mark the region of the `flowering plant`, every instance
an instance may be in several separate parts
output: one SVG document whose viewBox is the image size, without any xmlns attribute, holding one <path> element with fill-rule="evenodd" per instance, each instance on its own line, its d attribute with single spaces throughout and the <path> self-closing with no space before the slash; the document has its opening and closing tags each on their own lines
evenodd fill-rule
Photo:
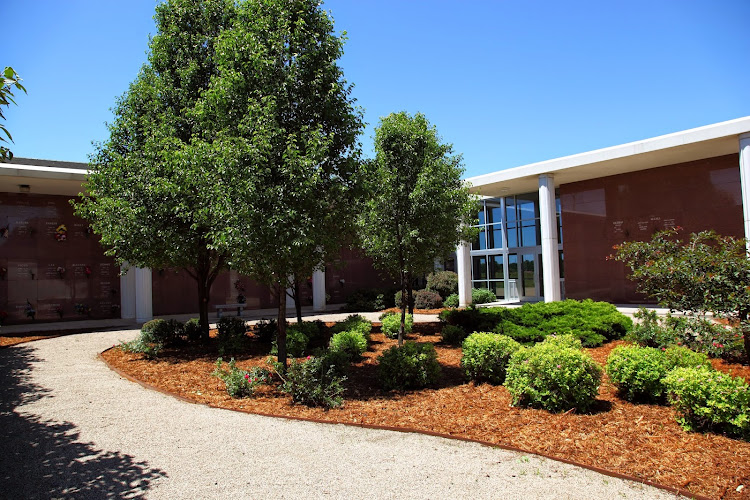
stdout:
<svg viewBox="0 0 750 500">
<path fill-rule="evenodd" d="M 55 235 L 54 236 L 56 240 L 61 242 L 66 240 L 67 238 L 67 229 L 66 225 L 62 224 L 60 224 L 56 229 Z"/>
<path fill-rule="evenodd" d="M 57 270 L 58 275 L 61 279 L 63 278 L 66 271 L 66 270 L 64 267 L 60 266 L 58 266 L 56 272 Z"/>
<path fill-rule="evenodd" d="M 81 303 L 76 303 L 75 305 L 75 309 L 78 315 L 89 315 L 91 312 L 91 307 L 85 304 Z"/>
<path fill-rule="evenodd" d="M 92 272 L 90 266 L 86 265 L 84 271 L 87 278 L 91 276 Z"/>
</svg>

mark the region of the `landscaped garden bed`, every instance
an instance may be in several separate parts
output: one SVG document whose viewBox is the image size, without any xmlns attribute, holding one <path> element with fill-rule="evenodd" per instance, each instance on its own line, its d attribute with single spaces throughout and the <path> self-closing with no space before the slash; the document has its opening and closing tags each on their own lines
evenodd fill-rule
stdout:
<svg viewBox="0 0 750 500">
<path fill-rule="evenodd" d="M 369 349 L 348 369 L 343 406 L 329 410 L 292 403 L 290 396 L 280 390 L 279 385 L 259 385 L 251 398 L 231 399 L 223 381 L 213 375 L 218 355 L 218 338 L 205 346 L 193 345 L 164 349 L 156 359 L 147 359 L 141 354 L 111 349 L 101 355 L 110 366 L 138 380 L 198 403 L 248 412 L 353 424 L 390 427 L 436 433 L 521 449 L 608 470 L 714 498 L 737 498 L 746 496 L 750 485 L 750 443 L 711 433 L 686 432 L 676 423 L 674 410 L 666 405 L 630 403 L 621 398 L 605 373 L 594 404 L 586 413 L 564 412 L 558 413 L 511 406 L 512 397 L 505 386 L 468 382 L 461 367 L 462 347 L 441 343 L 441 324 L 416 323 L 407 340 L 434 344 L 442 371 L 436 383 L 429 388 L 409 391 L 386 391 L 380 388 L 377 371 L 378 357 L 397 343 L 375 329 L 370 336 Z M 233 355 L 239 368 L 266 367 L 271 342 L 249 341 L 243 350 Z M 583 349 L 602 367 L 612 349 L 628 343 L 619 339 L 595 348 Z M 710 361 L 717 370 L 749 379 L 750 370 L 747 366 L 714 359 Z"/>
</svg>

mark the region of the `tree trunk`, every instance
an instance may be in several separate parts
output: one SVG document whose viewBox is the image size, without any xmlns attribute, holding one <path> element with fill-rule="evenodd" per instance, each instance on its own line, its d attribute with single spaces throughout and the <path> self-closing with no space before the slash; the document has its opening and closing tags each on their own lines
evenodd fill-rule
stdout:
<svg viewBox="0 0 750 500">
<path fill-rule="evenodd" d="M 277 359 L 282 365 L 282 372 L 286 374 L 287 366 L 286 332 L 286 299 L 287 295 L 284 286 L 285 279 L 277 283 L 278 308 L 277 323 Z"/>
<path fill-rule="evenodd" d="M 407 294 L 407 302 L 409 310 L 409 314 L 414 314 L 414 310 L 413 287 L 413 283 L 411 273 L 407 273 L 407 285 L 408 289 Z"/>
<path fill-rule="evenodd" d="M 202 343 L 208 343 L 209 337 L 208 303 L 210 298 L 210 289 L 211 285 L 208 281 L 207 272 L 197 272 L 199 308 L 200 334 L 200 339 Z"/>
<path fill-rule="evenodd" d="M 399 328 L 398 339 L 398 346 L 403 345 L 405 329 L 405 318 L 407 303 L 408 300 L 407 295 L 406 279 L 406 275 L 402 270 L 401 275 L 401 302 L 400 306 L 401 310 L 401 319 Z"/>
<path fill-rule="evenodd" d="M 300 323 L 302 322 L 302 311 L 301 313 L 302 306 L 301 304 L 300 281 L 296 275 L 294 281 L 293 293 L 293 297 L 295 302 L 295 306 L 297 322 Z"/>
</svg>

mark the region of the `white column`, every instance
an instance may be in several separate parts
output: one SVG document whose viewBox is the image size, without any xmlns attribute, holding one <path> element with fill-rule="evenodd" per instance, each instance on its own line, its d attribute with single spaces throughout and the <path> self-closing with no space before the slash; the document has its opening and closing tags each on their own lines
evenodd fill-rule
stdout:
<svg viewBox="0 0 750 500">
<path fill-rule="evenodd" d="M 314 271 L 312 277 L 313 310 L 316 312 L 326 311 L 325 272 L 325 268 Z"/>
<path fill-rule="evenodd" d="M 539 179 L 539 200 L 543 277 L 545 302 L 552 302 L 561 300 L 560 279 L 558 250 L 557 227 L 554 176 L 550 174 L 540 174 Z"/>
<path fill-rule="evenodd" d="M 465 307 L 471 304 L 472 300 L 471 254 L 470 253 L 471 248 L 470 243 L 462 242 L 457 246 L 456 253 L 456 259 L 458 279 L 459 297 L 459 307 Z"/>
<path fill-rule="evenodd" d="M 741 186 L 743 206 L 745 237 L 748 240 L 747 245 L 748 250 L 750 253 L 750 133 L 746 133 L 739 136 L 739 147 L 740 169 Z"/>
<path fill-rule="evenodd" d="M 135 278 L 135 270 L 126 263 L 123 263 L 122 268 L 127 268 L 127 273 L 120 276 L 120 282 L 121 318 L 126 319 L 135 319 L 136 315 L 136 301 Z"/>
<path fill-rule="evenodd" d="M 134 268 L 135 308 L 135 317 L 137 322 L 144 323 L 153 319 L 152 290 L 152 272 L 150 268 Z"/>
</svg>

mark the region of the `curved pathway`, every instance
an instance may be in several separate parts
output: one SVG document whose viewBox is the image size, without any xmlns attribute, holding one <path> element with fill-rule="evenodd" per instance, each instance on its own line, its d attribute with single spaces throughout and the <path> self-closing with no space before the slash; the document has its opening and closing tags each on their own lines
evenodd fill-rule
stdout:
<svg viewBox="0 0 750 500">
<path fill-rule="evenodd" d="M 119 341 L 135 338 L 136 330 L 76 335 L 34 342 L 0 350 L 0 496 L 8 498 L 349 498 L 674 498 L 667 492 L 532 455 L 515 453 L 475 444 L 423 435 L 364 429 L 350 426 L 313 423 L 249 415 L 187 403 L 129 382 L 108 369 L 96 355 Z"/>
</svg>

